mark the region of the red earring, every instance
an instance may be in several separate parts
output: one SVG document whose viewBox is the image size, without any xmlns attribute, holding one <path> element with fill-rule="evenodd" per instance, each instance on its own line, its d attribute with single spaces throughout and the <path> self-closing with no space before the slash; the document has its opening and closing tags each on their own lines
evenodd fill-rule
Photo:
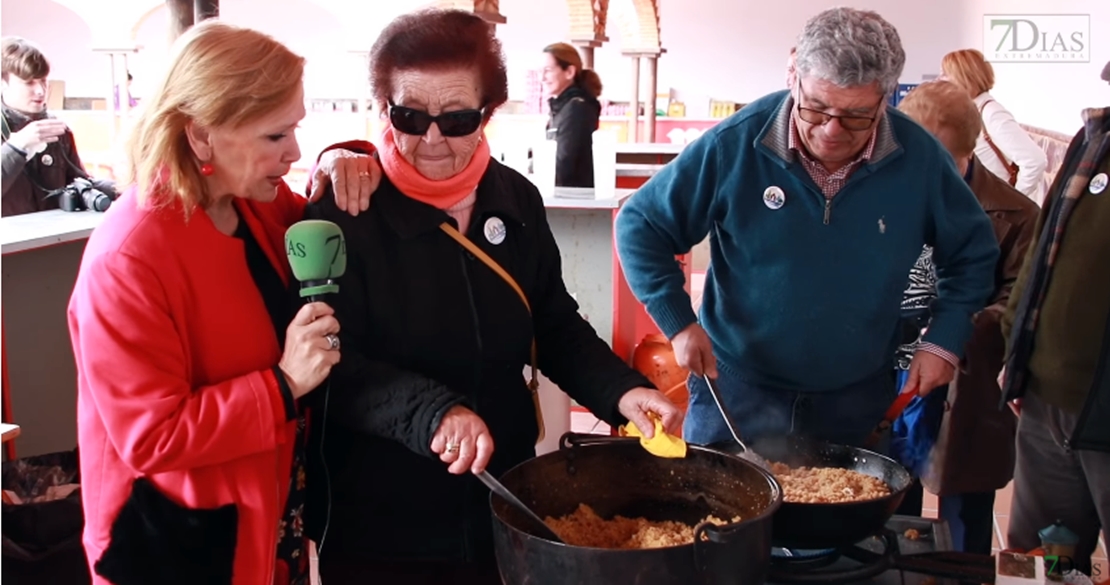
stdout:
<svg viewBox="0 0 1110 585">
<path fill-rule="evenodd" d="M 200 168 L 201 174 L 205 176 L 212 176 L 214 173 L 214 167 L 209 163 L 203 163 Z"/>
</svg>

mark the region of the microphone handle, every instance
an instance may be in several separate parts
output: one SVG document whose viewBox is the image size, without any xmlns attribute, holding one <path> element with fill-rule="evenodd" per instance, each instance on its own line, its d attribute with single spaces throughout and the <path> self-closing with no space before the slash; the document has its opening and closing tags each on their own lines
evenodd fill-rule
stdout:
<svg viewBox="0 0 1110 585">
<path fill-rule="evenodd" d="M 322 279 L 320 280 L 309 280 L 301 282 L 301 287 L 300 296 L 308 302 L 323 302 L 327 295 L 338 292 L 338 286 L 332 279 Z"/>
</svg>

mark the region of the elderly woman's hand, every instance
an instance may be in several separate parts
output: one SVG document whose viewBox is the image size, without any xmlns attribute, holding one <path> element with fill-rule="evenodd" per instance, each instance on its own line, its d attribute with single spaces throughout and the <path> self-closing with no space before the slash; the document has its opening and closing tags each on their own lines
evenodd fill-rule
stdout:
<svg viewBox="0 0 1110 585">
<path fill-rule="evenodd" d="M 294 398 L 298 398 L 310 392 L 321 384 L 328 376 L 332 368 L 340 359 L 338 338 L 339 324 L 331 307 L 324 303 L 314 302 L 307 304 L 300 309 L 288 327 L 283 355 L 278 365 L 285 376 Z"/>
<path fill-rule="evenodd" d="M 658 391 L 643 387 L 637 387 L 626 392 L 621 398 L 618 405 L 619 412 L 638 428 L 645 438 L 653 438 L 655 427 L 648 413 L 654 414 L 661 420 L 665 431 L 669 434 L 676 434 L 682 419 L 682 413 L 668 398 Z"/>
<path fill-rule="evenodd" d="M 478 473 L 484 470 L 494 452 L 494 442 L 489 430 L 483 420 L 472 411 L 462 406 L 457 405 L 449 409 L 442 419 L 431 441 L 431 450 L 440 456 L 441 461 L 450 464 L 448 471 L 456 475 L 469 472 Z"/>
<path fill-rule="evenodd" d="M 316 201 L 323 195 L 329 183 L 333 184 L 337 207 L 355 216 L 368 209 L 371 195 L 378 187 L 381 177 L 381 168 L 378 162 L 373 156 L 361 154 L 342 149 L 333 149 L 322 154 L 312 179 L 313 185 L 309 200 Z"/>
</svg>

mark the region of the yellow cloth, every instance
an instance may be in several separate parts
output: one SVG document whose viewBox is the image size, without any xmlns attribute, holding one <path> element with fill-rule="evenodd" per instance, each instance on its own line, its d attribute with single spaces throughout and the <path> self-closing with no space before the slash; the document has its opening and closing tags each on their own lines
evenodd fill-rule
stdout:
<svg viewBox="0 0 1110 585">
<path fill-rule="evenodd" d="M 664 430 L 661 420 L 652 416 L 655 427 L 654 436 L 650 439 L 644 438 L 638 427 L 632 422 L 622 425 L 619 429 L 622 435 L 627 436 L 639 437 L 642 445 L 648 452 L 658 457 L 671 458 L 684 458 L 686 454 L 686 443 L 679 437 L 667 434 Z"/>
</svg>

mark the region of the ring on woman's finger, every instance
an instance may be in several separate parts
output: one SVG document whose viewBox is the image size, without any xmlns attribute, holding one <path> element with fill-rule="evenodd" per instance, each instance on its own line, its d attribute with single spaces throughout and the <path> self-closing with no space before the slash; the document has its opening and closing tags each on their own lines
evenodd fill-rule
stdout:
<svg viewBox="0 0 1110 585">
<path fill-rule="evenodd" d="M 360 171 L 358 176 L 362 179 L 369 179 L 371 175 L 368 171 Z"/>
<path fill-rule="evenodd" d="M 329 344 L 329 348 L 332 350 L 340 350 L 340 340 L 338 336 L 334 334 L 326 334 L 325 337 Z"/>
<path fill-rule="evenodd" d="M 449 442 L 446 447 L 446 452 L 451 453 L 457 453 L 460 449 L 460 443 L 456 442 Z"/>
</svg>

